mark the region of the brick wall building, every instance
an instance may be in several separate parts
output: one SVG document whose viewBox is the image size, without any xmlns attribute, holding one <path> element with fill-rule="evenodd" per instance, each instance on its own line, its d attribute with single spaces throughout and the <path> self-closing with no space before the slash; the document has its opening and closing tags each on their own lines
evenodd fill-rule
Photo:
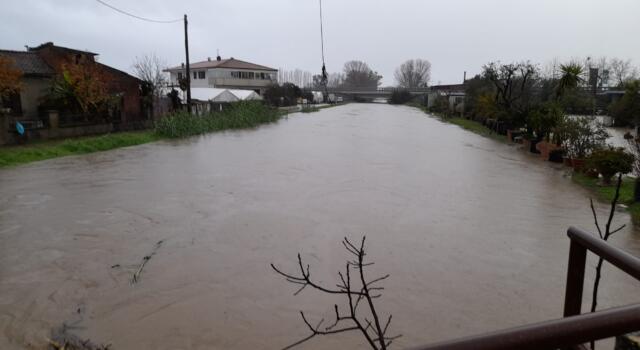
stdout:
<svg viewBox="0 0 640 350">
<path fill-rule="evenodd" d="M 62 74 L 64 64 L 95 64 L 99 69 L 106 82 L 108 91 L 113 96 L 120 96 L 121 100 L 121 111 L 120 122 L 124 124 L 129 124 L 144 120 L 144 115 L 142 109 L 142 99 L 140 86 L 141 82 L 139 79 L 115 68 L 100 63 L 95 60 L 96 53 L 57 46 L 50 42 L 28 49 L 28 51 L 36 54 L 49 66 L 57 73 Z"/>
</svg>

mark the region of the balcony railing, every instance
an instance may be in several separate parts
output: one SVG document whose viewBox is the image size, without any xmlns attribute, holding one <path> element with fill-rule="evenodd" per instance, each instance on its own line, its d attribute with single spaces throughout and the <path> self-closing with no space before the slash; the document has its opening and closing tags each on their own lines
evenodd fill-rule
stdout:
<svg viewBox="0 0 640 350">
<path fill-rule="evenodd" d="M 581 315 L 582 299 L 587 251 L 590 251 L 640 281 L 640 260 L 620 249 L 614 247 L 597 237 L 571 226 L 568 231 L 568 236 L 571 240 L 564 310 L 564 318 L 509 329 L 415 348 L 417 350 L 505 350 L 510 349 L 529 350 L 562 349 L 584 349 L 584 343 L 613 337 L 640 330 L 640 303 Z"/>
</svg>

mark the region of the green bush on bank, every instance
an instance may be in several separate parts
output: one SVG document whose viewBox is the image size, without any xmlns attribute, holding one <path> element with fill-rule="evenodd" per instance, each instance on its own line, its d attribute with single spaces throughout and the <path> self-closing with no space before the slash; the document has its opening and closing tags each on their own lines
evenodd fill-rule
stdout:
<svg viewBox="0 0 640 350">
<path fill-rule="evenodd" d="M 177 138 L 197 135 L 220 130 L 250 128 L 255 127 L 261 124 L 275 122 L 282 116 L 277 110 L 256 101 L 246 101 L 244 102 L 239 102 L 227 107 L 221 112 L 215 112 L 200 116 L 192 115 L 186 112 L 178 112 L 163 118 L 156 123 L 155 130 L 160 137 Z"/>
<path fill-rule="evenodd" d="M 126 132 L 76 138 L 72 139 L 37 142 L 25 145 L 0 147 L 0 167 L 10 166 L 48 159 L 77 154 L 84 154 L 117 148 L 142 144 L 157 140 L 159 138 L 155 134 L 149 131 L 144 131 L 140 132 Z"/>
</svg>

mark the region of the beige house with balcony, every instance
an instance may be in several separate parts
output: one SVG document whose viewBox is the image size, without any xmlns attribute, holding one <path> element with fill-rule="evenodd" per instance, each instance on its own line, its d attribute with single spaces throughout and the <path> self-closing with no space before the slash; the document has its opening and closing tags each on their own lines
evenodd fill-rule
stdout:
<svg viewBox="0 0 640 350">
<path fill-rule="evenodd" d="M 261 95 L 263 94 L 267 87 L 277 82 L 277 69 L 272 68 L 236 59 L 232 57 L 228 59 L 222 59 L 219 55 L 214 61 L 210 58 L 205 61 L 190 64 L 191 84 L 191 88 L 216 88 L 229 89 L 252 90 Z M 178 85 L 180 80 L 186 76 L 186 70 L 183 63 L 183 65 L 163 70 L 170 74 L 170 82 L 174 85 Z"/>
</svg>

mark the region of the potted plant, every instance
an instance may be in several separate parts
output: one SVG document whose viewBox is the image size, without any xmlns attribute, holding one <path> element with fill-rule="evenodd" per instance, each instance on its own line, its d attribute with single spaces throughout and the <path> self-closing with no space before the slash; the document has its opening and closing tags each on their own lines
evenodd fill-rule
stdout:
<svg viewBox="0 0 640 350">
<path fill-rule="evenodd" d="M 612 147 L 607 147 L 600 149 L 594 150 L 587 159 L 587 164 L 589 168 L 594 169 L 601 175 L 603 184 L 607 185 L 611 185 L 611 178 L 615 175 L 619 173 L 625 174 L 630 173 L 633 169 L 635 158 L 633 154 L 627 152 L 624 148 L 620 147 L 616 148 Z"/>
</svg>

